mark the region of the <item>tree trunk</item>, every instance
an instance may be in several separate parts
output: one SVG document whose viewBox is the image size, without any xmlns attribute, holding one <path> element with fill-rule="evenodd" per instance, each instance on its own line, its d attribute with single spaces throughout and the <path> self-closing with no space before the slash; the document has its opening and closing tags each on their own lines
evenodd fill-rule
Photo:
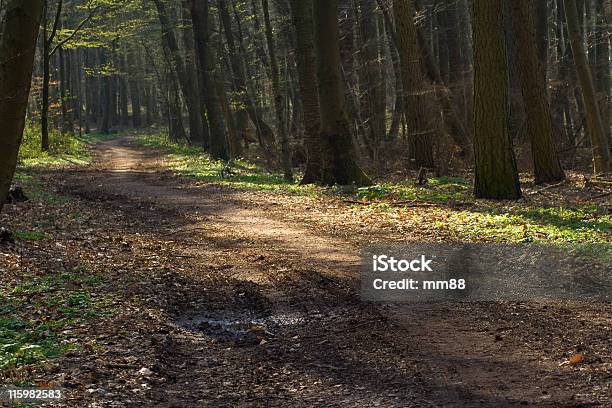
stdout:
<svg viewBox="0 0 612 408">
<path fill-rule="evenodd" d="M 404 103 L 409 133 L 409 166 L 415 168 L 425 167 L 434 169 L 433 146 L 433 139 L 437 133 L 435 127 L 434 113 L 431 99 L 434 91 L 426 82 L 423 74 L 421 56 L 418 46 L 416 28 L 414 22 L 414 7 L 413 0 L 393 0 L 393 8 L 395 16 L 398 46 L 401 63 L 401 71 L 404 94 Z"/>
<path fill-rule="evenodd" d="M 232 26 L 231 18 L 227 6 L 226 0 L 218 0 L 218 6 L 220 21 L 222 25 L 227 43 L 229 62 L 231 68 L 234 97 L 236 101 L 234 110 L 235 112 L 235 124 L 236 140 L 230 137 L 230 151 L 233 157 L 239 157 L 242 153 L 242 142 L 248 141 L 248 127 L 249 115 L 245 108 L 249 101 L 245 84 L 246 81 L 243 66 L 240 57 L 237 53 Z"/>
<path fill-rule="evenodd" d="M 538 58 L 537 43 L 535 35 L 533 21 L 530 15 L 529 0 L 513 0 L 508 3 L 513 27 L 514 40 L 516 44 L 516 64 L 527 122 L 527 130 L 531 146 L 536 184 L 560 181 L 566 179 L 554 146 L 552 117 L 546 91 L 546 81 L 544 69 Z"/>
<path fill-rule="evenodd" d="M 264 17 L 265 31 L 268 48 L 270 63 L 273 93 L 274 105 L 276 116 L 279 139 L 281 150 L 281 163 L 285 180 L 291 182 L 293 181 L 293 175 L 291 163 L 291 157 L 289 149 L 288 134 L 288 130 L 286 124 L 284 104 L 284 95 L 281 89 L 279 68 L 276 55 L 275 47 L 270 19 L 268 0 L 262 0 L 262 5 Z"/>
<path fill-rule="evenodd" d="M 319 98 L 317 86 L 317 70 L 313 26 L 313 5 L 312 0 L 291 0 L 293 24 L 296 32 L 296 59 L 298 71 L 299 88 L 302 102 L 305 134 L 305 144 L 307 152 L 307 166 L 301 184 L 310 184 L 320 180 L 322 157 L 320 135 L 320 123 Z"/>
<path fill-rule="evenodd" d="M 359 0 L 360 15 L 359 20 L 361 50 L 359 54 L 361 58 L 360 82 L 361 86 L 360 92 L 363 96 L 361 105 L 362 117 L 367 119 L 366 141 L 371 158 L 376 166 L 378 162 L 378 152 L 381 142 L 385 135 L 386 129 L 386 108 L 384 91 L 385 83 L 383 79 L 379 60 L 377 39 L 376 8 L 375 0 Z"/>
<path fill-rule="evenodd" d="M 548 8 L 547 1 L 538 0 L 533 2 L 535 9 L 535 40 L 537 47 L 537 56 L 543 70 L 545 79 L 546 81 L 548 66 L 548 48 L 549 44 L 548 37 Z M 510 2 L 508 4 L 510 5 L 514 2 Z"/>
<path fill-rule="evenodd" d="M 134 127 L 139 127 L 142 125 L 141 106 L 141 80 L 136 73 L 132 71 L 135 67 L 139 66 L 140 56 L 136 54 L 136 50 L 130 49 L 127 54 L 128 70 L 130 73 L 128 81 L 130 96 L 132 111 L 132 123 Z M 150 125 L 152 123 L 146 123 Z"/>
<path fill-rule="evenodd" d="M 30 88 L 36 44 L 41 18 L 42 0 L 5 0 L 4 5 L 4 17 L 0 33 L 0 127 L 1 131 L 0 136 L 0 213 L 7 196 L 14 174 L 17 162 L 19 147 L 21 143 L 25 124 L 25 117 Z"/>
<path fill-rule="evenodd" d="M 596 174 L 601 173 L 605 173 L 612 170 L 612 165 L 607 136 L 605 131 L 596 96 L 591 71 L 582 40 L 578 15 L 575 0 L 564 0 L 565 13 L 569 38 L 575 65 L 581 89 L 581 94 L 586 112 L 587 124 L 590 136 L 593 158 L 594 171 Z"/>
<path fill-rule="evenodd" d="M 371 181 L 357 164 L 354 146 L 345 110 L 344 89 L 342 81 L 339 36 L 337 0 L 314 0 L 315 42 L 316 46 L 321 124 L 321 140 L 323 157 L 320 180 L 317 181 L 324 185 L 370 185 Z"/>
<path fill-rule="evenodd" d="M 475 194 L 478 198 L 501 199 L 519 199 L 521 195 L 518 175 L 508 127 L 508 72 L 503 20 L 504 10 L 504 0 L 474 0 L 473 5 L 474 82 L 474 109 L 473 113 L 474 127 L 475 181 Z"/>
<path fill-rule="evenodd" d="M 213 158 L 217 159 L 228 160 L 229 156 L 225 125 L 223 115 L 223 110 L 216 87 L 213 74 L 215 63 L 214 53 L 210 45 L 209 6 L 209 0 L 190 0 L 190 5 L 196 48 L 196 52 L 199 62 L 200 78 L 200 86 L 203 91 L 209 124 L 210 136 L 210 153 Z"/>
</svg>

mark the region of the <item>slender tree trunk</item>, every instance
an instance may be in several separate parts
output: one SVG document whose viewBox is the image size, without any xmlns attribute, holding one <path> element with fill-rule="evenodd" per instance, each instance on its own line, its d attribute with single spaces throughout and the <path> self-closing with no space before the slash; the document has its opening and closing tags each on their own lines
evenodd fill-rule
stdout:
<svg viewBox="0 0 612 408">
<path fill-rule="evenodd" d="M 564 0 L 565 13 L 569 38 L 575 65 L 581 89 L 581 94 L 586 111 L 587 123 L 591 141 L 591 145 L 593 154 L 594 173 L 605 173 L 612 170 L 612 163 L 608 143 L 608 139 L 603 124 L 596 95 L 591 71 L 582 40 L 578 14 L 575 0 Z"/>
<path fill-rule="evenodd" d="M 596 71 L 595 69 L 596 79 L 596 86 L 600 103 L 601 113 L 605 132 L 608 136 L 608 141 L 612 142 L 610 130 L 610 119 L 612 116 L 612 86 L 610 72 L 610 55 L 609 51 L 610 39 L 609 30 L 612 24 L 612 5 L 609 1 L 601 0 L 596 0 L 596 14 L 597 18 L 595 35 Z"/>
<path fill-rule="evenodd" d="M 130 73 L 128 81 L 132 111 L 132 123 L 134 127 L 139 127 L 142 125 L 141 106 L 141 80 L 133 69 L 141 64 L 138 63 L 140 59 L 135 50 L 130 49 L 127 54 L 128 72 Z"/>
<path fill-rule="evenodd" d="M 376 5 L 375 0 L 359 0 L 360 15 L 359 23 L 361 42 L 361 68 L 360 77 L 362 100 L 361 104 L 363 115 L 367 120 L 366 141 L 371 158 L 375 165 L 378 165 L 378 151 L 382 140 L 385 136 L 386 128 L 385 120 L 386 108 L 384 91 L 385 83 L 383 79 L 379 60 L 378 49 L 376 17 Z"/>
<path fill-rule="evenodd" d="M 63 133 L 71 133 L 72 131 L 70 122 L 69 118 L 68 99 L 68 90 L 67 92 L 68 80 L 66 66 L 65 50 L 61 46 L 58 51 L 57 60 L 58 58 L 59 74 L 60 105 L 61 115 L 61 128 Z"/>
<path fill-rule="evenodd" d="M 266 38 L 270 61 L 273 95 L 281 152 L 281 163 L 283 170 L 285 180 L 293 182 L 293 175 L 291 163 L 291 157 L 289 149 L 288 134 L 285 117 L 284 101 L 284 97 L 280 82 L 280 73 L 276 55 L 275 46 L 270 19 L 268 0 L 262 0 Z"/>
<path fill-rule="evenodd" d="M 42 0 L 4 0 L 4 16 L 0 32 L 0 127 L 1 131 L 0 136 L 0 213 L 7 197 L 14 174 L 17 162 L 19 147 L 21 143 L 25 124 L 25 117 L 30 88 L 36 44 L 41 18 Z"/>
<path fill-rule="evenodd" d="M 508 3 L 513 27 L 514 38 L 516 45 L 516 65 L 527 118 L 527 129 L 531 146 L 536 184 L 560 181 L 566 179 L 556 153 L 553 136 L 553 128 L 552 117 L 546 91 L 546 81 L 544 69 L 538 58 L 537 43 L 535 35 L 533 22 L 530 15 L 529 0 L 513 0 Z"/>
<path fill-rule="evenodd" d="M 370 185 L 371 181 L 357 164 L 354 146 L 344 105 L 344 90 L 342 84 L 337 0 L 314 0 L 315 41 L 317 57 L 321 126 L 321 141 L 324 158 L 322 163 L 320 184 L 331 185 L 337 184 L 344 185 Z"/>
<path fill-rule="evenodd" d="M 245 84 L 246 81 L 244 71 L 244 67 L 237 52 L 232 25 L 227 3 L 225 0 L 219 0 L 218 5 L 220 21 L 223 27 L 228 49 L 229 58 L 232 74 L 232 82 L 235 101 L 235 123 L 237 140 L 231 139 L 230 150 L 233 157 L 239 157 L 242 153 L 242 142 L 248 141 L 248 127 L 249 115 L 245 107 L 249 102 L 247 91 Z"/>
<path fill-rule="evenodd" d="M 43 51 L 41 60 L 42 62 L 43 80 L 41 94 L 41 147 L 42 151 L 49 151 L 49 125 L 48 121 L 49 109 L 49 98 L 50 76 L 50 58 L 49 51 L 50 45 L 48 41 L 48 21 L 48 0 L 43 0 L 44 4 L 43 9 L 43 31 L 42 29 L 43 36 L 42 41 Z"/>
<path fill-rule="evenodd" d="M 478 198 L 501 199 L 519 199 L 521 195 L 518 175 L 508 127 L 508 71 L 503 20 L 504 10 L 504 0 L 473 0 L 474 87 L 474 142 L 475 164 L 475 194 Z"/>
<path fill-rule="evenodd" d="M 51 32 L 48 35 L 48 29 L 49 9 L 48 5 L 49 1 L 45 0 L 43 10 L 43 54 L 42 58 L 43 68 L 43 84 L 42 95 L 41 118 L 41 147 L 43 151 L 49 151 L 49 125 L 48 121 L 49 101 L 50 75 L 50 63 L 52 55 L 51 46 L 55 37 L 60 23 L 63 4 L 62 0 L 58 1 L 54 20 Z"/>
</svg>

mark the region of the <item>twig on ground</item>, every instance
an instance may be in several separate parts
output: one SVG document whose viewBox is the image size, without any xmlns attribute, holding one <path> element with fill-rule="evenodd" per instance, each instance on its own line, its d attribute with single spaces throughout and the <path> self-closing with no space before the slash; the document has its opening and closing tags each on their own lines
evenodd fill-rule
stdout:
<svg viewBox="0 0 612 408">
<path fill-rule="evenodd" d="M 544 191 L 558 187 L 563 185 L 567 183 L 567 180 L 563 180 L 563 181 L 554 184 L 548 185 L 537 190 L 531 192 L 529 195 L 540 194 Z"/>
<path fill-rule="evenodd" d="M 609 191 L 607 192 L 593 196 L 591 199 L 597 199 L 605 197 L 612 194 L 612 191 Z"/>
<path fill-rule="evenodd" d="M 379 202 L 366 202 L 355 200 L 343 200 L 344 203 L 351 204 L 369 205 L 374 204 L 381 204 L 394 205 L 412 207 L 429 207 L 438 206 L 438 204 L 432 203 L 424 203 L 412 201 L 391 201 L 387 202 L 383 201 Z"/>
<path fill-rule="evenodd" d="M 161 235 L 164 236 L 169 236 L 177 234 L 183 232 L 188 232 L 201 230 L 205 230 L 207 228 L 201 227 L 196 227 L 192 228 L 186 228 L 180 229 L 163 234 Z"/>
</svg>

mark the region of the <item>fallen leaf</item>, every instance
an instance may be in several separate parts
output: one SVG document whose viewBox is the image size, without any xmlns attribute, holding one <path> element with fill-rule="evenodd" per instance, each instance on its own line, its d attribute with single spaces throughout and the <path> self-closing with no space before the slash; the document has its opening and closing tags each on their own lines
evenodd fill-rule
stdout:
<svg viewBox="0 0 612 408">
<path fill-rule="evenodd" d="M 584 355 L 580 354 L 575 354 L 570 357 L 569 362 L 571 365 L 575 365 L 580 363 L 584 361 Z"/>
</svg>

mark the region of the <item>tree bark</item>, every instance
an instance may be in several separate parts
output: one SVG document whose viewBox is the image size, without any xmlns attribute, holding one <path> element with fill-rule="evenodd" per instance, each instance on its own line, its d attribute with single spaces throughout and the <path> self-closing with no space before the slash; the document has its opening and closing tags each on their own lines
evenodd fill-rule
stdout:
<svg viewBox="0 0 612 408">
<path fill-rule="evenodd" d="M 357 164 L 355 150 L 345 109 L 344 89 L 342 80 L 341 67 L 337 0 L 314 0 L 315 42 L 316 46 L 321 124 L 321 141 L 323 156 L 320 178 L 318 182 L 323 185 L 370 185 L 371 181 Z"/>
<path fill-rule="evenodd" d="M 536 184 L 560 181 L 566 179 L 555 150 L 552 117 L 547 96 L 545 75 L 544 68 L 539 60 L 534 26 L 530 13 L 529 0 L 513 0 L 508 2 L 513 28 L 516 53 L 516 66 L 527 119 L 527 130 L 531 146 L 535 180 Z"/>
<path fill-rule="evenodd" d="M 322 160 L 320 133 L 320 123 L 319 98 L 317 86 L 317 70 L 313 26 L 313 0 L 291 0 L 292 18 L 296 33 L 296 59 L 298 71 L 299 88 L 302 102 L 305 134 L 305 144 L 307 152 L 307 164 L 303 179 L 300 184 L 312 184 L 320 179 Z"/>
<path fill-rule="evenodd" d="M 475 178 L 475 194 L 477 198 L 500 199 L 517 199 L 521 197 L 520 185 L 508 127 L 508 71 L 503 20 L 504 0 L 474 0 L 473 5 L 474 82 L 474 108 L 473 112 L 474 130 Z"/>
<path fill-rule="evenodd" d="M 225 125 L 223 115 L 223 110 L 216 87 L 213 73 L 214 71 L 215 60 L 214 53 L 210 45 L 209 4 L 209 0 L 190 0 L 190 5 L 196 48 L 196 52 L 199 62 L 200 78 L 200 88 L 203 90 L 204 100 L 206 107 L 210 133 L 210 154 L 214 159 L 229 160 L 228 144 Z"/>
<path fill-rule="evenodd" d="M 14 174 L 17 162 L 19 147 L 21 143 L 25 124 L 25 116 L 30 89 L 36 44 L 41 18 L 42 0 L 6 0 L 4 4 L 4 17 L 0 33 L 0 127 L 1 131 L 0 136 L 0 213 L 7 197 Z"/>
<path fill-rule="evenodd" d="M 378 53 L 376 15 L 376 5 L 375 0 L 359 0 L 360 15 L 359 20 L 361 50 L 359 54 L 361 58 L 360 82 L 361 86 L 360 92 L 363 96 L 361 105 L 362 117 L 367 118 L 366 135 L 366 141 L 371 158 L 374 163 L 378 164 L 378 152 L 381 142 L 385 135 L 386 129 L 386 107 L 384 90 L 385 84 L 382 74 Z"/>
<path fill-rule="evenodd" d="M 415 168 L 425 167 L 434 169 L 433 146 L 433 139 L 437 134 L 434 124 L 432 98 L 434 90 L 425 80 L 423 73 L 421 56 L 418 46 L 416 28 L 414 22 L 414 7 L 413 0 L 393 0 L 393 7 L 395 18 L 399 53 L 401 62 L 401 71 L 404 94 L 404 103 L 409 133 L 409 166 Z"/>
</svg>

